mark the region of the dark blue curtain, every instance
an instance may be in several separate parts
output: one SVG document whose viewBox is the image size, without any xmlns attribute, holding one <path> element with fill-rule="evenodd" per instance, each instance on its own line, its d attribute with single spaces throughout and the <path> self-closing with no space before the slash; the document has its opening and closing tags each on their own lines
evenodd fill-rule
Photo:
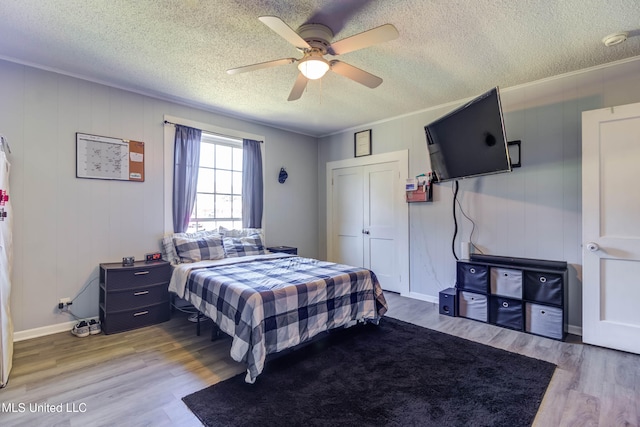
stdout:
<svg viewBox="0 0 640 427">
<path fill-rule="evenodd" d="M 175 135 L 174 158 L 173 199 L 173 222 L 174 232 L 183 232 L 187 229 L 190 217 L 194 207 L 196 195 L 200 150 L 201 136 L 202 132 L 201 130 L 180 125 L 175 125 L 176 129 Z"/>
<path fill-rule="evenodd" d="M 261 142 L 247 139 L 243 139 L 243 165 L 242 198 L 242 215 L 244 228 L 261 228 L 261 224 L 263 213 L 263 179 L 261 147 Z"/>
</svg>

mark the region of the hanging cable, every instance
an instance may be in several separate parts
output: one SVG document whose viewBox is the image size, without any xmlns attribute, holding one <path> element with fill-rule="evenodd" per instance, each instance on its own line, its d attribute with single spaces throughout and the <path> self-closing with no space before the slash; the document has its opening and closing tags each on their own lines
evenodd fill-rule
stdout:
<svg viewBox="0 0 640 427">
<path fill-rule="evenodd" d="M 473 234 L 476 230 L 476 224 L 474 220 L 465 212 L 460 201 L 461 200 L 456 197 L 453 198 L 458 205 L 459 210 L 460 208 L 460 212 L 471 224 L 471 233 L 469 233 L 469 243 L 471 244 L 471 248 L 476 252 L 483 254 L 485 253 L 473 242 Z M 455 211 L 454 214 L 455 217 Z"/>
<path fill-rule="evenodd" d="M 452 244 L 451 247 L 454 258 L 455 258 L 457 262 L 459 259 L 456 253 L 455 248 L 455 242 L 458 230 L 458 227 L 456 215 L 456 209 L 457 197 L 459 189 L 459 182 L 456 180 L 454 185 L 455 187 L 453 199 L 453 212 L 454 228 L 454 232 L 452 240 Z"/>
<path fill-rule="evenodd" d="M 475 231 L 476 227 L 476 225 L 474 221 L 467 215 L 463 208 L 459 199 L 457 199 L 457 204 L 460 211 L 465 218 L 472 224 L 472 228 L 469 239 L 470 245 L 478 252 L 482 254 L 483 253 L 481 249 L 477 247 L 473 241 L 473 235 Z"/>
</svg>

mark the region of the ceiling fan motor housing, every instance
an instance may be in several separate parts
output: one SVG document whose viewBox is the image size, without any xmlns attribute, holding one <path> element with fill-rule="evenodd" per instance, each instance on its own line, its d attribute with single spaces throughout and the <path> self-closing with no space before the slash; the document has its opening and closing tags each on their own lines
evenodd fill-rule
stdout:
<svg viewBox="0 0 640 427">
<path fill-rule="evenodd" d="M 326 54 L 334 35 L 330 28 L 321 24 L 304 24 L 298 28 L 297 32 L 303 40 L 304 39 L 312 48 L 319 49 L 323 55 Z"/>
</svg>

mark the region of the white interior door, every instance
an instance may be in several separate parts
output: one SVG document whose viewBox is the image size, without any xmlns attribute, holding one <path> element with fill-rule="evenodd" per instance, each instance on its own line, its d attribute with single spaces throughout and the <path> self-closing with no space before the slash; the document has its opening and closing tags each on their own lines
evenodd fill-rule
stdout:
<svg viewBox="0 0 640 427">
<path fill-rule="evenodd" d="M 331 178 L 328 184 L 328 246 L 328 259 L 335 262 L 367 268 L 375 273 L 383 289 L 406 294 L 408 290 L 408 209 L 403 197 L 400 176 L 406 176 L 406 152 L 368 157 L 364 159 L 353 159 L 327 164 L 327 176 Z M 372 163 L 359 163 L 368 160 Z"/>
<path fill-rule="evenodd" d="M 396 200 L 401 189 L 399 179 L 398 162 L 393 162 L 363 166 L 364 188 L 364 216 L 363 220 L 364 228 L 364 254 L 365 267 L 373 271 L 380 282 L 383 289 L 396 292 L 401 292 L 398 268 L 398 257 L 399 251 L 396 240 L 398 233 L 396 221 L 396 204 L 392 202 Z"/>
<path fill-rule="evenodd" d="M 637 163 L 640 158 L 640 104 L 582 112 L 582 152 L 583 254 L 583 342 L 640 354 L 640 311 L 637 306 L 640 299 L 640 197 L 637 185 L 640 181 L 640 168 Z"/>
<path fill-rule="evenodd" d="M 363 168 L 359 166 L 333 170 L 332 179 L 333 184 L 331 217 L 332 221 L 332 236 L 331 261 L 359 267 L 365 267 L 363 242 L 364 238 L 363 229 L 364 206 L 363 179 Z"/>
</svg>

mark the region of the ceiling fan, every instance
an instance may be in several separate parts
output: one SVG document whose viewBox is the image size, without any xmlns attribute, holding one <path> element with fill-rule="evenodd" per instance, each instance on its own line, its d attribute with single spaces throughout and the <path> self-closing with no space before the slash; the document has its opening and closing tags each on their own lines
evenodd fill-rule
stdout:
<svg viewBox="0 0 640 427">
<path fill-rule="evenodd" d="M 226 70 L 229 75 L 298 62 L 298 67 L 300 71 L 288 98 L 289 102 L 300 98 L 309 80 L 319 79 L 329 70 L 371 88 L 379 86 L 382 82 L 381 78 L 339 60 L 328 60 L 323 57 L 327 54 L 336 56 L 395 39 L 399 36 L 397 29 L 391 24 L 386 24 L 332 43 L 333 33 L 330 28 L 322 24 L 304 24 L 296 32 L 277 16 L 263 16 L 258 19 L 304 54 L 302 58 L 284 58 Z"/>
</svg>

